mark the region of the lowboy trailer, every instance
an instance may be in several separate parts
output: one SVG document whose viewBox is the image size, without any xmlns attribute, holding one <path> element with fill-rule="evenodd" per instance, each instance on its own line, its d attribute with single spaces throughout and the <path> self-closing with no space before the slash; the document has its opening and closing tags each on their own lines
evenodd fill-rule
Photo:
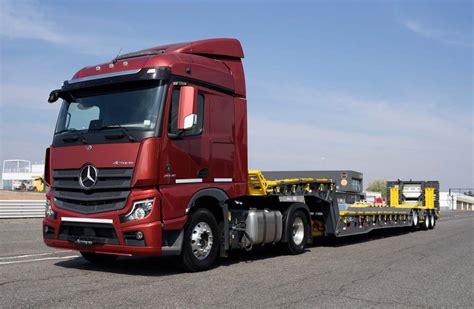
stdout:
<svg viewBox="0 0 474 309">
<path fill-rule="evenodd" d="M 346 209 L 339 209 L 335 195 L 337 188 L 332 179 L 292 178 L 268 181 L 260 171 L 248 171 L 247 154 L 247 119 L 245 78 L 242 63 L 243 51 L 239 41 L 234 39 L 212 39 L 200 41 L 165 45 L 119 56 L 107 63 L 83 68 L 50 95 L 48 102 L 62 101 L 52 144 L 46 151 L 45 178 L 48 188 L 43 234 L 47 246 L 77 250 L 89 261 L 99 263 L 112 261 L 119 256 L 146 255 L 178 255 L 184 267 L 192 272 L 211 268 L 218 257 L 226 257 L 231 249 L 250 249 L 257 246 L 278 244 L 291 254 L 301 254 L 314 237 L 339 237 L 364 233 L 380 228 L 418 226 L 428 229 L 434 227 L 437 216 L 435 183 L 424 183 L 410 195 L 404 188 L 416 187 L 414 183 L 396 183 L 389 189 L 390 199 L 388 204 L 355 204 Z"/>
</svg>

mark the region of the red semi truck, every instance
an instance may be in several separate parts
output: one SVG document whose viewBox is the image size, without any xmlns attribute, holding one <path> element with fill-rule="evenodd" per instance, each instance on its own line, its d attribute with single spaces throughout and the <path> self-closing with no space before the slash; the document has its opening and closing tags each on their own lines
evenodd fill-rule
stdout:
<svg viewBox="0 0 474 309">
<path fill-rule="evenodd" d="M 43 239 L 48 246 L 77 250 L 90 262 L 109 262 L 120 256 L 145 255 L 178 255 L 186 269 L 196 271 L 210 269 L 219 256 L 226 257 L 230 249 L 246 249 L 265 244 L 279 244 L 291 254 L 301 254 L 314 236 L 342 236 L 367 232 L 375 228 L 416 225 L 426 221 L 426 228 L 434 227 L 435 210 L 390 207 L 383 209 L 380 217 L 369 217 L 370 205 L 365 205 L 363 212 L 339 211 L 334 193 L 337 189 L 332 181 L 326 179 L 304 178 L 267 181 L 262 173 L 248 170 L 246 89 L 242 60 L 244 55 L 240 42 L 235 39 L 211 39 L 192 42 L 166 45 L 118 56 L 110 62 L 81 69 L 59 89 L 51 92 L 48 102 L 62 101 L 52 144 L 46 151 L 45 181 L 50 189 L 47 195 L 46 216 L 43 222 Z"/>
</svg>

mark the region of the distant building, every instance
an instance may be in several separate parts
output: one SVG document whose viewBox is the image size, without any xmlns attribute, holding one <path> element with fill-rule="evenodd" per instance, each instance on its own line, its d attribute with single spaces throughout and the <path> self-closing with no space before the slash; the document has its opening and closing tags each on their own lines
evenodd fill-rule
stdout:
<svg viewBox="0 0 474 309">
<path fill-rule="evenodd" d="M 459 210 L 474 210 L 474 197 L 466 195 L 461 193 L 451 192 L 451 194 L 448 192 L 440 192 L 440 209 Z"/>
<path fill-rule="evenodd" d="M 343 204 L 352 204 L 363 199 L 364 199 L 363 188 L 363 173 L 351 170 L 330 170 L 328 171 L 264 171 L 263 173 L 266 179 L 270 180 L 290 178 L 324 178 L 333 180 L 336 184 L 337 188 L 337 195 L 338 203 Z"/>
<path fill-rule="evenodd" d="M 18 188 L 22 183 L 29 184 L 36 178 L 43 177 L 44 171 L 44 164 L 31 164 L 31 162 L 26 160 L 16 159 L 11 160 L 4 160 L 3 163 L 2 176 L 3 188 L 5 189 L 12 190 Z"/>
</svg>

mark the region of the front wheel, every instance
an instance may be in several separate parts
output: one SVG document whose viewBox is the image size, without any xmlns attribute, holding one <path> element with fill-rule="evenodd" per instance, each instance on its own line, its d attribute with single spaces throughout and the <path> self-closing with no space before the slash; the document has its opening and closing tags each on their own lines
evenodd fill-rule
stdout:
<svg viewBox="0 0 474 309">
<path fill-rule="evenodd" d="M 181 262 L 185 269 L 192 272 L 201 271 L 209 269 L 213 266 L 217 258 L 219 245 L 219 231 L 216 219 L 210 211 L 206 209 L 197 209 L 191 216 L 185 228 L 184 235 L 183 249 L 181 255 Z"/>
<path fill-rule="evenodd" d="M 80 252 L 83 258 L 90 262 L 94 264 L 100 264 L 102 265 L 114 262 L 118 257 L 117 255 L 102 254 L 90 252 L 84 252 L 82 251 Z"/>
<path fill-rule="evenodd" d="M 310 229 L 307 218 L 301 210 L 297 210 L 289 214 L 288 225 L 289 228 L 286 230 L 288 242 L 284 245 L 287 252 L 293 255 L 300 254 L 304 252 L 309 237 Z"/>
</svg>

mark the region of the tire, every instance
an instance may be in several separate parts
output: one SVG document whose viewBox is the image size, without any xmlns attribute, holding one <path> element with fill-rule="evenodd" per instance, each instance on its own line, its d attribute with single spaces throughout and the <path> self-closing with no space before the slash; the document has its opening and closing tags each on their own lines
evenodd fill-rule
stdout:
<svg viewBox="0 0 474 309">
<path fill-rule="evenodd" d="M 300 209 L 290 213 L 288 220 L 288 229 L 286 230 L 288 242 L 284 244 L 284 249 L 290 254 L 295 255 L 300 254 L 304 252 L 307 244 L 310 231 L 310 229 L 307 218 L 304 213 Z"/>
<path fill-rule="evenodd" d="M 429 229 L 434 229 L 434 228 L 436 224 L 436 219 L 434 214 L 431 214 L 429 217 Z"/>
<path fill-rule="evenodd" d="M 424 219 L 425 220 L 421 223 L 420 224 L 421 229 L 424 230 L 428 230 L 429 228 L 429 216 L 425 214 Z"/>
<path fill-rule="evenodd" d="M 208 209 L 197 209 L 191 216 L 185 227 L 184 235 L 183 248 L 180 258 L 182 265 L 186 271 L 194 272 L 207 270 L 213 267 L 218 256 L 220 239 L 218 225 L 214 216 Z"/>
<path fill-rule="evenodd" d="M 414 227 L 418 227 L 419 222 L 417 221 L 419 221 L 418 218 L 418 213 L 415 211 L 414 210 L 412 217 L 412 226 Z"/>
<path fill-rule="evenodd" d="M 91 252 L 85 252 L 81 251 L 80 254 L 81 252 L 82 257 L 88 261 L 89 262 L 95 264 L 105 265 L 106 264 L 112 263 L 119 257 L 116 255 L 112 255 L 95 253 Z"/>
</svg>

